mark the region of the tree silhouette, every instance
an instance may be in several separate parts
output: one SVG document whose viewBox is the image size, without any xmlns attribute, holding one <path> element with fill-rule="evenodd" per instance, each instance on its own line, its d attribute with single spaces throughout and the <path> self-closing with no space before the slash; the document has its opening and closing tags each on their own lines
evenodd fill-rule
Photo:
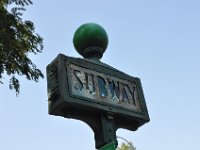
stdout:
<svg viewBox="0 0 200 150">
<path fill-rule="evenodd" d="M 22 76 L 24 75 L 28 80 L 32 80 L 38 82 L 39 78 L 43 78 L 43 74 L 31 60 L 29 57 L 29 53 L 36 54 L 42 52 L 43 46 L 43 42 L 42 44 L 43 39 L 35 32 L 35 28 L 33 22 L 27 21 L 22 20 L 22 16 L 26 6 L 32 4 L 32 0 L 0 0 L 0 84 L 4 84 L 3 83 L 2 79 L 4 75 L 10 76 L 9 88 L 15 90 L 17 95 L 20 90 L 20 83 L 16 76 L 17 75 Z M 8 5 L 11 6 L 10 7 L 8 11 Z"/>
</svg>

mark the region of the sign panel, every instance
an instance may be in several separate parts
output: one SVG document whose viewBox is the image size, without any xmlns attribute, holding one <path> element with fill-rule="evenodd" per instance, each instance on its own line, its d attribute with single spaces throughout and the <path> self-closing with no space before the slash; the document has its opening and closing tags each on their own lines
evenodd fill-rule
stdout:
<svg viewBox="0 0 200 150">
<path fill-rule="evenodd" d="M 96 102 L 102 102 L 112 104 L 116 106 L 120 106 L 125 108 L 126 109 L 141 111 L 141 108 L 139 102 L 138 96 L 138 92 L 136 87 L 136 83 L 113 76 L 95 71 L 72 64 L 69 65 L 70 69 L 70 77 L 69 81 L 71 82 L 70 87 L 71 90 L 73 95 L 91 99 L 95 101 Z"/>
<path fill-rule="evenodd" d="M 110 143 L 109 143 L 106 145 L 100 148 L 99 150 L 116 150 L 115 145 L 115 144 L 116 143 L 112 142 Z"/>
<path fill-rule="evenodd" d="M 140 79 L 135 77 L 130 76 L 110 66 L 99 61 L 87 60 L 76 58 L 70 57 L 60 54 L 52 63 L 47 66 L 48 99 L 49 103 L 49 114 L 70 118 L 74 118 L 89 122 L 90 126 L 93 126 L 93 122 L 90 121 L 102 114 L 111 114 L 114 116 L 115 124 L 116 128 L 124 128 L 132 130 L 137 130 L 138 127 L 149 121 L 149 117 L 140 81 Z"/>
</svg>

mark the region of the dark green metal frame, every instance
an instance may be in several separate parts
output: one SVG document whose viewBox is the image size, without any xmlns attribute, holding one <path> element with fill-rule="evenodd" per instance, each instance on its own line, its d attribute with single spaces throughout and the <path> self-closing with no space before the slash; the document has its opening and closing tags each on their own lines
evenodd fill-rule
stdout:
<svg viewBox="0 0 200 150">
<path fill-rule="evenodd" d="M 62 116 L 68 118 L 78 119 L 83 121 L 87 123 L 93 130 L 95 134 L 96 148 L 99 148 L 104 145 L 112 141 L 116 141 L 116 130 L 119 128 L 123 128 L 135 131 L 142 125 L 150 120 L 149 117 L 145 101 L 141 84 L 140 79 L 135 77 L 130 76 L 108 65 L 96 60 L 91 60 L 76 58 L 69 57 L 62 54 L 59 54 L 57 58 L 53 62 L 47 66 L 47 74 L 48 94 L 49 110 L 49 114 L 58 116 Z M 92 99 L 81 96 L 73 95 L 71 89 L 71 85 L 69 69 L 69 64 L 72 64 L 98 72 L 112 76 L 135 83 L 137 88 L 140 106 L 140 110 L 132 110 L 128 108 L 117 105 L 112 104 L 101 101 L 97 101 Z"/>
</svg>

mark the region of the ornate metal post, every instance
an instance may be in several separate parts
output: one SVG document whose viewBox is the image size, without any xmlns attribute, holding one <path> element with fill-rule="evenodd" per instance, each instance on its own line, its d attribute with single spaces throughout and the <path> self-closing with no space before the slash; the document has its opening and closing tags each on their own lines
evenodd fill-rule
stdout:
<svg viewBox="0 0 200 150">
<path fill-rule="evenodd" d="M 81 54 L 85 59 L 89 59 L 95 61 L 97 62 L 95 63 L 101 63 L 99 59 L 101 59 L 107 47 L 108 43 L 108 37 L 105 30 L 100 26 L 96 24 L 92 23 L 88 24 L 85 24 L 79 27 L 75 33 L 73 41 L 74 42 L 74 46 L 80 55 Z M 91 126 L 93 130 L 95 135 L 96 147 L 99 148 L 106 144 L 110 142 L 115 141 L 116 147 L 117 147 L 116 131 L 113 114 L 111 114 L 103 112 L 95 119 L 96 121 L 93 120 L 92 123 L 88 122 L 87 123 Z M 105 88 L 100 86 L 99 91 L 102 94 L 106 95 L 103 90 Z"/>
</svg>

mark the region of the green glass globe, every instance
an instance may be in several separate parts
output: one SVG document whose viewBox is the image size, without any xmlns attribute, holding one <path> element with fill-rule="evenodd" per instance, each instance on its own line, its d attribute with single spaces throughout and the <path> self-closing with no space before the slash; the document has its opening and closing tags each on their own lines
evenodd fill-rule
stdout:
<svg viewBox="0 0 200 150">
<path fill-rule="evenodd" d="M 108 37 L 106 32 L 100 25 L 93 23 L 88 23 L 81 25 L 76 31 L 74 35 L 73 41 L 75 49 L 77 50 L 77 52 L 85 58 L 98 58 L 98 59 L 102 58 L 103 54 L 105 51 L 107 47 L 108 43 Z"/>
</svg>

